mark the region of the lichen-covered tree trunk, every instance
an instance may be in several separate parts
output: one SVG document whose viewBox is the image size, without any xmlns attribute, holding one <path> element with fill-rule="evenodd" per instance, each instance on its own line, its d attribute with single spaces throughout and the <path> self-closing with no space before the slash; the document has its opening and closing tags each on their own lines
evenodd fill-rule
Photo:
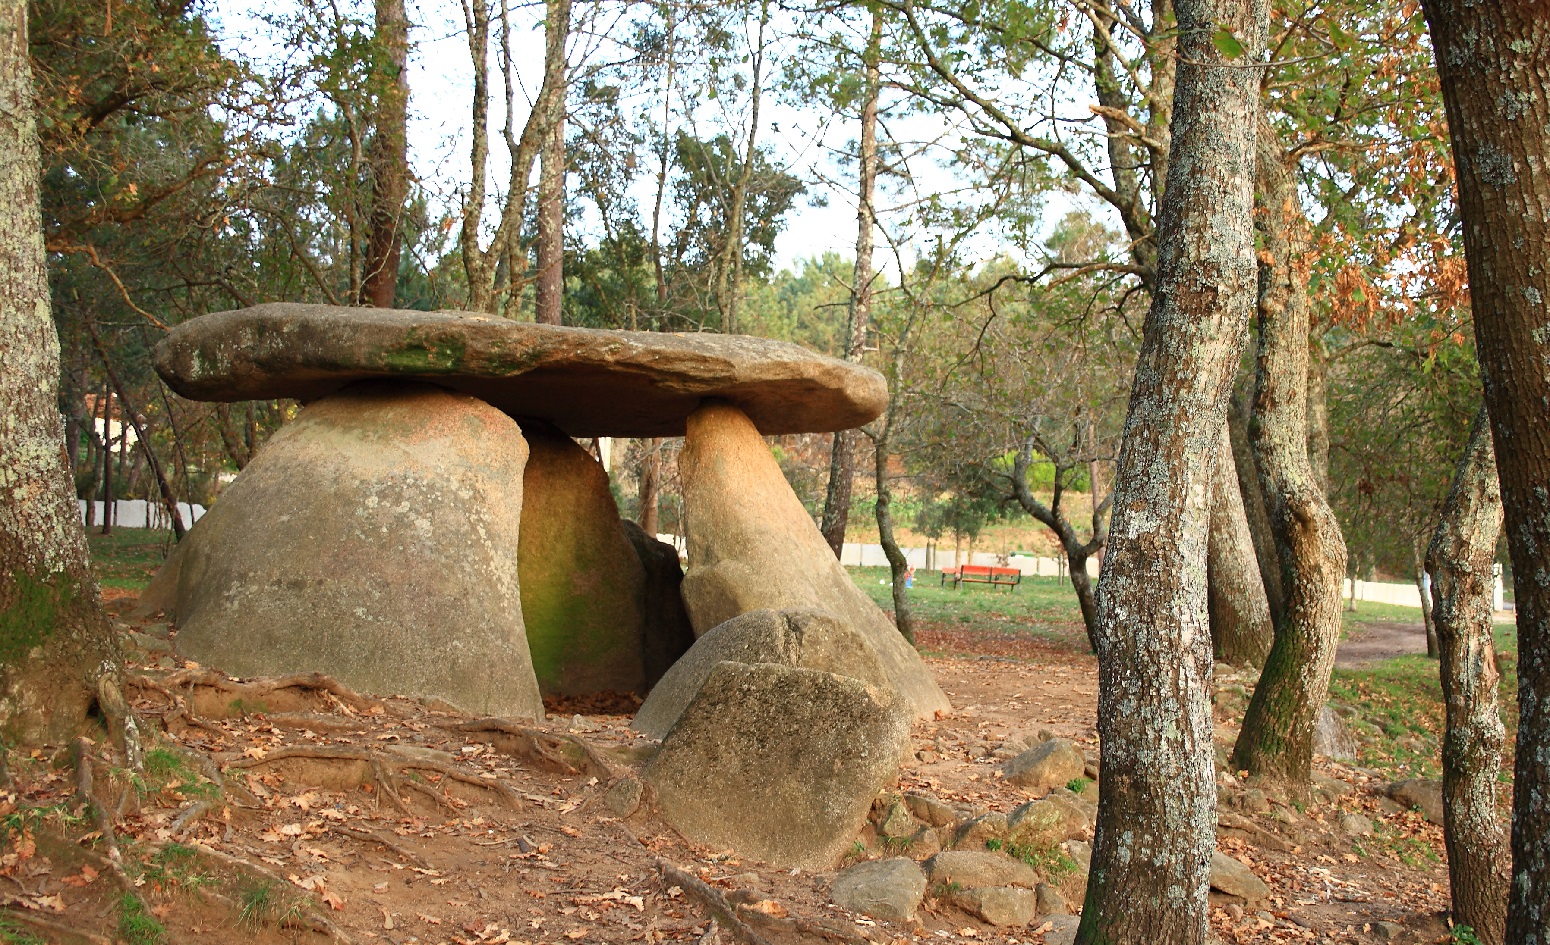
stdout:
<svg viewBox="0 0 1550 945">
<path fill-rule="evenodd" d="M 1306 286 L 1306 219 L 1299 202 L 1295 182 L 1274 129 L 1262 119 L 1257 133 L 1257 191 L 1262 201 L 1256 218 L 1261 241 L 1259 278 L 1257 380 L 1250 436 L 1282 571 L 1285 611 L 1275 625 L 1273 642 L 1233 751 L 1234 766 L 1282 782 L 1299 794 L 1311 782 L 1314 729 L 1325 702 L 1340 631 L 1340 594 L 1347 556 L 1339 525 L 1309 461 L 1307 403 L 1309 308 Z"/>
<path fill-rule="evenodd" d="M 1443 743 L 1444 826 L 1455 924 L 1470 926 L 1483 945 L 1500 945 L 1505 932 L 1508 862 L 1506 837 L 1498 816 L 1498 776 L 1505 733 L 1498 707 L 1498 672 L 1495 664 L 1493 606 L 1495 552 L 1502 522 L 1501 496 L 1486 412 L 1481 408 L 1427 553 L 1439 646 L 1441 683 L 1446 707 L 1446 726 Z"/>
<path fill-rule="evenodd" d="M 27 37 L 27 5 L 21 0 L 0 0 L 0 730 L 8 742 L 63 738 L 81 726 L 92 697 L 94 677 L 103 664 L 116 665 L 117 649 L 90 566 L 61 442 L 61 417 L 58 409 L 59 343 L 49 306 L 40 206 L 39 155 Z"/>
<path fill-rule="evenodd" d="M 1281 584 L 1281 569 L 1248 430 L 1252 411 L 1252 374 L 1250 382 L 1235 393 L 1229 408 L 1228 428 L 1241 498 L 1270 612 L 1272 627 L 1284 612 L 1284 591 Z"/>
<path fill-rule="evenodd" d="M 1512 836 L 1513 870 L 1505 940 L 1512 945 L 1550 944 L 1550 426 L 1545 417 L 1550 400 L 1550 203 L 1550 20 L 1543 0 L 1504 0 L 1492 4 L 1467 0 L 1423 0 L 1440 74 L 1455 162 L 1477 348 L 1497 458 L 1508 546 L 1515 576 L 1519 654 L 1519 721 L 1515 759 Z"/>
<path fill-rule="evenodd" d="M 1235 666 L 1262 665 L 1271 645 L 1272 627 L 1269 605 L 1255 552 L 1238 480 L 1230 435 L 1224 423 L 1216 466 L 1217 471 L 1212 489 L 1210 531 L 1208 551 L 1209 617 L 1215 660 Z"/>
<path fill-rule="evenodd" d="M 874 193 L 878 162 L 876 133 L 880 92 L 880 67 L 882 20 L 880 10 L 874 9 L 865 60 L 866 85 L 862 110 L 859 161 L 856 253 L 849 302 L 846 360 L 859 363 L 863 356 L 872 300 L 874 231 L 875 224 Z M 833 435 L 830 474 L 820 529 L 837 558 L 841 556 L 850 512 L 858 435 L 851 431 L 838 431 Z"/>
<path fill-rule="evenodd" d="M 408 25 L 403 0 L 375 0 L 376 41 L 382 60 L 382 80 L 373 121 L 375 129 L 367 151 L 372 190 L 371 205 L 368 217 L 364 274 L 359 301 L 363 304 L 386 308 L 394 306 L 402 239 L 402 224 L 408 192 L 407 112 L 409 92 L 407 79 Z"/>
<path fill-rule="evenodd" d="M 1117 467 L 1112 520 L 1098 598 L 1100 688 L 1098 713 L 1103 779 L 1086 903 L 1076 938 L 1078 945 L 1194 945 L 1208 940 L 1208 878 L 1216 827 L 1212 723 L 1206 691 L 1211 662 L 1206 569 L 1211 488 L 1226 406 L 1255 296 L 1252 207 L 1260 71 L 1252 67 L 1263 53 L 1267 10 L 1260 0 L 1185 0 L 1176 4 L 1179 52 L 1168 177 L 1159 215 L 1157 287 L 1147 317 Z M 1246 54 L 1229 62 L 1213 39 L 1224 29 L 1238 39 Z"/>
<path fill-rule="evenodd" d="M 566 155 L 563 106 L 547 133 L 540 158 L 540 177 L 537 198 L 536 244 L 537 270 L 535 285 L 535 322 L 559 326 L 563 321 L 564 274 L 563 269 L 564 237 L 564 190 Z"/>
</svg>

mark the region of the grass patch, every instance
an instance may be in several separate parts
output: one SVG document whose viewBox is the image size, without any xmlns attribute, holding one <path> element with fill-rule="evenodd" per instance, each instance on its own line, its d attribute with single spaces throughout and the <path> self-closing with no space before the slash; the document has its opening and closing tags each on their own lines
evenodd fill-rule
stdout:
<svg viewBox="0 0 1550 945">
<path fill-rule="evenodd" d="M 166 929 L 158 920 L 147 912 L 142 901 L 133 892 L 125 892 L 119 901 L 119 933 L 122 939 L 130 945 L 160 945 L 165 939 Z"/>
<path fill-rule="evenodd" d="M 7 945 L 49 945 L 47 940 L 38 936 L 8 917 L 0 916 L 0 943 Z"/>
<path fill-rule="evenodd" d="M 918 623 L 930 629 L 974 635 L 1037 637 L 1086 649 L 1078 602 L 1068 578 L 1025 576 L 1019 586 L 1011 590 L 988 585 L 968 584 L 956 588 L 941 585 L 939 572 L 919 570 L 908 596 L 911 610 Z M 891 572 L 886 568 L 848 568 L 855 584 L 886 612 L 892 612 Z"/>
<path fill-rule="evenodd" d="M 99 528 L 93 527 L 87 534 L 92 561 L 102 587 L 128 590 L 138 592 L 143 591 L 164 560 L 172 544 L 172 532 L 166 531 L 115 527 L 110 535 L 101 535 Z"/>
<path fill-rule="evenodd" d="M 993 838 L 986 841 L 986 848 L 992 851 L 1002 852 L 1011 857 L 1022 861 L 1047 878 L 1056 881 L 1077 871 L 1079 865 L 1058 844 L 1045 847 L 1026 846 Z"/>
<path fill-rule="evenodd" d="M 156 747 L 145 752 L 144 759 L 145 781 L 140 785 L 143 793 L 155 793 L 172 789 L 185 796 L 203 799 L 215 799 L 219 794 L 219 788 L 194 770 L 185 756 L 178 752 L 164 747 Z"/>
</svg>

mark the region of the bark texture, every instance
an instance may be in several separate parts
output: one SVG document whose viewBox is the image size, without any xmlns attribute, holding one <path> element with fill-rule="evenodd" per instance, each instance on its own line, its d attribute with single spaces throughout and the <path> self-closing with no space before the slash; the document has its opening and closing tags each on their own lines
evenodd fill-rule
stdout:
<svg viewBox="0 0 1550 945">
<path fill-rule="evenodd" d="M 27 37 L 27 5 L 19 0 L 0 0 L 0 729 L 8 742 L 64 739 L 84 722 L 98 672 L 117 666 L 117 650 L 91 569 L 61 440 L 62 419 L 58 409 L 59 342 L 49 305 L 40 206 L 39 155 Z"/>
<path fill-rule="evenodd" d="M 1296 184 L 1273 127 L 1261 119 L 1257 135 L 1257 191 L 1263 201 L 1256 218 L 1261 241 L 1258 312 L 1259 336 L 1254 416 L 1250 436 L 1280 564 L 1286 609 L 1274 626 L 1274 640 L 1234 749 L 1233 764 L 1239 769 L 1281 781 L 1300 794 L 1311 781 L 1314 731 L 1326 698 L 1340 631 L 1340 596 L 1347 555 L 1339 525 L 1309 460 L 1307 400 L 1309 313 L 1304 262 L 1307 256 L 1306 220 L 1298 200 Z"/>
<path fill-rule="evenodd" d="M 1516 745 L 1512 832 L 1513 870 L 1505 940 L 1513 945 L 1550 944 L 1550 426 L 1545 419 L 1550 400 L 1550 112 L 1550 18 L 1543 0 L 1506 0 L 1491 4 L 1462 0 L 1424 0 L 1446 106 L 1456 168 L 1477 349 L 1498 464 L 1508 546 L 1515 576 L 1519 654 L 1519 725 Z"/>
<path fill-rule="evenodd" d="M 1444 825 L 1455 923 L 1471 927 L 1483 945 L 1499 945 L 1504 940 L 1508 881 L 1508 846 L 1498 815 L 1497 779 L 1505 733 L 1498 707 L 1498 678 L 1493 641 L 1493 565 L 1502 522 L 1501 494 L 1485 408 L 1481 408 L 1426 556 L 1432 579 L 1433 610 L 1440 651 L 1440 672 L 1447 719 L 1443 745 Z"/>
<path fill-rule="evenodd" d="M 562 324 L 564 283 L 563 262 L 564 240 L 564 192 L 566 155 L 563 107 L 547 134 L 540 161 L 540 176 L 537 204 L 536 246 L 537 270 L 535 289 L 535 322 L 556 325 Z"/>
<path fill-rule="evenodd" d="M 1267 11 L 1257 0 L 1192 0 L 1176 4 L 1179 54 L 1169 170 L 1159 217 L 1158 281 L 1146 322 L 1118 465 L 1111 524 L 1098 601 L 1100 687 L 1098 712 L 1103 776 L 1088 891 L 1076 943 L 1194 945 L 1208 940 L 1207 892 L 1216 821 L 1212 725 L 1206 692 L 1211 663 L 1206 570 L 1210 498 L 1228 394 L 1238 363 L 1254 296 L 1252 205 L 1260 72 L 1250 66 L 1263 54 Z M 1233 32 L 1246 53 L 1229 64 L 1211 38 L 1220 28 Z"/>
<path fill-rule="evenodd" d="M 865 91 L 861 117 L 856 252 L 849 303 L 846 360 L 859 363 L 863 357 L 872 296 L 875 213 L 873 200 L 878 160 L 876 134 L 880 88 L 880 62 L 882 23 L 880 12 L 874 8 L 865 62 Z M 820 530 L 837 558 L 841 556 L 850 509 L 858 443 L 856 433 L 841 430 L 833 436 L 830 474 Z"/>
<path fill-rule="evenodd" d="M 1268 599 L 1261 577 L 1238 480 L 1230 435 L 1225 423 L 1221 433 L 1215 480 L 1212 489 L 1210 531 L 1208 551 L 1209 615 L 1214 654 L 1217 661 L 1237 666 L 1262 665 L 1271 646 L 1272 628 Z"/>
<path fill-rule="evenodd" d="M 1252 412 L 1252 390 L 1243 390 L 1235 394 L 1229 410 L 1229 434 L 1232 442 L 1233 456 L 1241 498 L 1270 612 L 1272 624 L 1281 619 L 1285 609 L 1285 597 L 1281 582 L 1281 569 L 1264 497 L 1248 431 Z"/>
<path fill-rule="evenodd" d="M 382 85 L 378 93 L 374 133 L 368 149 L 368 165 L 372 183 L 372 201 L 369 215 L 364 275 L 359 302 L 388 309 L 394 306 L 402 238 L 402 220 L 408 192 L 407 109 L 409 92 L 407 79 L 408 25 L 403 0 L 375 0 L 375 24 L 378 55 L 382 56 Z"/>
</svg>

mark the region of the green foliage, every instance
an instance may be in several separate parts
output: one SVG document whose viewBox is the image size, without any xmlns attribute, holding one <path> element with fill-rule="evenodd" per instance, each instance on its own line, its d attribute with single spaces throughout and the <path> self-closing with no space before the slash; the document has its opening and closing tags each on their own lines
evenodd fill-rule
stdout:
<svg viewBox="0 0 1550 945">
<path fill-rule="evenodd" d="M 1453 925 L 1449 931 L 1449 939 L 1456 945 L 1484 945 L 1478 937 L 1471 926 L 1464 925 Z"/>
<path fill-rule="evenodd" d="M 0 916 L 0 943 L 7 945 L 48 945 L 48 941 L 32 933 L 19 923 L 8 917 Z"/>
<path fill-rule="evenodd" d="M 1070 780 L 1066 785 L 1067 789 L 1077 794 L 1083 793 L 1087 787 L 1094 782 L 1085 776 L 1080 776 Z"/>
<path fill-rule="evenodd" d="M 133 891 L 126 891 L 119 900 L 119 934 L 128 945 L 159 945 L 165 940 L 166 929 L 156 918 L 148 913 L 142 900 Z"/>
<path fill-rule="evenodd" d="M 994 852 L 1002 852 L 1008 856 L 1022 861 L 1045 877 L 1056 881 L 1075 872 L 1078 867 L 1075 861 L 1056 844 L 1045 847 L 1022 845 L 993 838 L 986 841 L 986 848 Z"/>
</svg>

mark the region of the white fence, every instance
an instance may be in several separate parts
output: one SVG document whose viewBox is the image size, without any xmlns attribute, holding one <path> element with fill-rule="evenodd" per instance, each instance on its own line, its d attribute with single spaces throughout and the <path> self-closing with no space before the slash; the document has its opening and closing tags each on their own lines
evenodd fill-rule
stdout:
<svg viewBox="0 0 1550 945">
<path fill-rule="evenodd" d="M 162 503 L 143 500 L 114 500 L 114 524 L 119 527 L 132 528 L 171 529 L 170 517 Z M 198 504 L 178 503 L 179 516 L 185 526 L 189 526 L 203 516 L 206 510 L 204 506 Z M 94 513 L 93 521 L 99 524 L 104 521 L 104 502 L 93 501 Z M 78 500 L 78 507 L 82 522 L 86 520 L 86 500 Z"/>
</svg>

